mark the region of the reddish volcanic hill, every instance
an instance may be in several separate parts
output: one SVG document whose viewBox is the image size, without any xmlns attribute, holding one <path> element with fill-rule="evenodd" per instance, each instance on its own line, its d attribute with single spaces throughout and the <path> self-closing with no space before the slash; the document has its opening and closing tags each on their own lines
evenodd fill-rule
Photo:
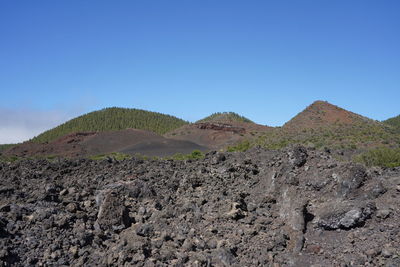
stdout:
<svg viewBox="0 0 400 267">
<path fill-rule="evenodd" d="M 223 120 L 225 121 L 218 121 L 200 122 L 183 126 L 164 135 L 167 138 L 178 140 L 191 141 L 203 146 L 205 146 L 214 149 L 221 149 L 231 145 L 234 145 L 243 140 L 254 137 L 261 133 L 267 132 L 272 130 L 272 127 L 265 126 L 247 122 L 241 122 L 229 121 Z"/>
<path fill-rule="evenodd" d="M 399 137 L 392 133 L 393 127 L 389 129 L 385 124 L 370 119 L 323 101 L 316 101 L 290 120 L 282 127 L 275 128 L 261 125 L 252 122 L 248 119 L 232 112 L 215 113 L 195 123 L 185 125 L 169 132 L 162 136 L 151 131 L 131 129 L 103 132 L 80 132 L 66 135 L 54 141 L 43 144 L 28 142 L 13 147 L 3 152 L 5 156 L 31 157 L 40 156 L 52 156 L 83 157 L 114 152 L 120 152 L 132 155 L 139 154 L 151 156 L 169 156 L 178 153 L 189 154 L 194 150 L 208 151 L 225 149 L 230 146 L 234 146 L 243 141 L 247 141 L 273 149 L 281 148 L 292 143 L 313 144 L 318 147 L 327 146 L 355 148 L 368 147 L 384 144 L 398 144 Z"/>
<path fill-rule="evenodd" d="M 42 143 L 26 142 L 19 145 L 13 147 L 3 152 L 3 155 L 8 156 L 28 157 L 41 156 L 79 156 L 84 155 L 84 148 L 81 144 L 83 141 L 91 138 L 98 134 L 95 132 L 81 132 L 69 134 L 49 143 Z"/>
<path fill-rule="evenodd" d="M 285 124 L 284 124 L 283 128 L 291 130 L 297 130 L 313 128 L 318 128 L 326 126 L 337 125 L 350 125 L 362 122 L 373 122 L 373 120 L 367 118 L 352 112 L 348 111 L 325 101 L 316 101 L 309 106 Z"/>
<path fill-rule="evenodd" d="M 170 140 L 164 137 L 149 131 L 133 129 L 126 129 L 126 130 L 103 132 L 90 132 L 69 134 L 49 143 L 42 144 L 27 142 L 7 150 L 3 154 L 7 156 L 23 156 L 27 157 L 38 156 L 55 156 L 78 157 L 102 154 L 114 152 L 123 152 L 129 154 L 140 154 L 152 156 L 168 156 L 179 152 L 187 154 L 195 150 L 205 151 L 209 149 L 191 142 L 185 141 Z"/>
</svg>

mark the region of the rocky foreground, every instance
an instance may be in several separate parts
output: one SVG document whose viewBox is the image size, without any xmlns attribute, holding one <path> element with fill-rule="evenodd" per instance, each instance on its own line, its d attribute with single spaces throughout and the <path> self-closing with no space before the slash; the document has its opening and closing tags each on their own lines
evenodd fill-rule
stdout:
<svg viewBox="0 0 400 267">
<path fill-rule="evenodd" d="M 359 165 L 337 161 L 330 152 L 308 151 L 301 146 L 279 152 L 256 149 L 243 153 L 208 153 L 205 159 L 196 161 L 145 161 L 137 159 L 120 161 L 111 160 L 95 161 L 90 160 L 26 161 L 11 163 L 0 163 L 0 263 L 5 266 L 61 266 L 65 265 L 88 266 L 400 266 L 400 169 L 366 169 Z"/>
</svg>

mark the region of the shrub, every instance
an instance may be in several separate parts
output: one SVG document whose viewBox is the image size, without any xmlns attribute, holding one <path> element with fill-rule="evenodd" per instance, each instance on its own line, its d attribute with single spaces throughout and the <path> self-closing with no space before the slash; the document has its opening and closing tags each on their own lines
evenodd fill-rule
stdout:
<svg viewBox="0 0 400 267">
<path fill-rule="evenodd" d="M 0 154 L 0 162 L 14 162 L 20 160 L 21 160 L 21 158 L 16 156 L 12 156 L 8 157 L 2 156 Z"/>
<path fill-rule="evenodd" d="M 355 157 L 355 161 L 360 162 L 368 166 L 392 167 L 395 167 L 400 166 L 400 148 L 393 149 L 385 147 L 381 147 L 379 148 L 373 149 L 359 155 Z"/>
<path fill-rule="evenodd" d="M 184 160 L 188 158 L 186 156 L 181 153 L 177 153 L 175 154 L 171 157 L 170 158 L 170 159 L 177 160 Z M 169 159 L 168 157 L 167 159 Z"/>
<path fill-rule="evenodd" d="M 0 154 L 3 150 L 4 151 L 12 147 L 18 145 L 16 144 L 0 144 Z"/>
<path fill-rule="evenodd" d="M 193 159 L 199 159 L 204 158 L 204 154 L 200 151 L 199 150 L 195 150 L 190 154 L 190 158 Z"/>
<path fill-rule="evenodd" d="M 90 159 L 95 160 L 103 160 L 108 158 L 112 158 L 119 161 L 122 160 L 126 159 L 130 159 L 133 158 L 129 155 L 121 153 L 114 152 L 112 153 L 106 154 L 102 154 L 96 155 L 89 157 Z"/>
<path fill-rule="evenodd" d="M 165 159 L 180 160 L 189 160 L 187 159 L 194 160 L 201 159 L 205 157 L 204 153 L 199 150 L 195 150 L 190 154 L 186 154 L 186 155 L 181 153 L 177 153 L 170 157 L 166 157 Z"/>
<path fill-rule="evenodd" d="M 239 143 L 235 146 L 229 146 L 227 149 L 228 152 L 232 152 L 239 151 L 243 152 L 248 150 L 251 146 L 251 144 L 248 140 L 244 140 L 246 141 L 243 141 Z"/>
</svg>

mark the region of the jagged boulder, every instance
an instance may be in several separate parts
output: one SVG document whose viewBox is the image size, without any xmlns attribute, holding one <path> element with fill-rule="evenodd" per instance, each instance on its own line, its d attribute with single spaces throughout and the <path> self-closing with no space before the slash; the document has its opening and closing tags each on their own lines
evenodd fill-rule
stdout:
<svg viewBox="0 0 400 267">
<path fill-rule="evenodd" d="M 288 152 L 289 158 L 289 162 L 295 166 L 297 167 L 301 167 L 302 166 L 306 163 L 308 155 L 307 153 L 307 149 L 303 146 L 302 146 L 298 145 L 300 146 L 295 146 L 293 149 Z"/>
<path fill-rule="evenodd" d="M 121 181 L 120 182 L 109 184 L 97 193 L 96 198 L 96 202 L 99 208 L 96 224 L 96 228 L 104 230 L 108 229 L 117 230 L 121 230 L 127 228 L 134 222 L 134 218 L 131 218 L 129 214 L 129 209 L 125 202 L 127 198 L 136 198 L 151 197 L 155 195 L 155 192 L 145 183 L 138 181 L 127 182 Z"/>
<path fill-rule="evenodd" d="M 350 229 L 356 227 L 362 226 L 368 218 L 369 219 L 375 213 L 376 207 L 373 202 L 365 203 L 343 202 L 337 202 L 333 203 L 328 203 L 322 207 L 318 216 L 317 222 L 318 226 L 326 230 L 346 229 Z"/>
</svg>

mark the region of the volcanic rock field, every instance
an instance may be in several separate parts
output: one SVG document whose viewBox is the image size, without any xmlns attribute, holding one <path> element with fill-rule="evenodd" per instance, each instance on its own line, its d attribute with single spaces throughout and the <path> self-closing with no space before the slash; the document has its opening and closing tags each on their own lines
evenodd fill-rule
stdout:
<svg viewBox="0 0 400 267">
<path fill-rule="evenodd" d="M 270 151 L 255 147 L 245 152 L 224 153 L 212 151 L 207 153 L 204 159 L 180 161 L 168 160 L 144 160 L 136 158 L 119 161 L 111 158 L 99 161 L 87 159 L 24 160 L 0 164 L 0 261 L 3 266 L 376 266 L 400 267 L 400 168 L 366 168 L 361 165 L 339 161 L 333 152 L 308 149 L 301 146 L 294 146 L 280 151 Z"/>
</svg>

